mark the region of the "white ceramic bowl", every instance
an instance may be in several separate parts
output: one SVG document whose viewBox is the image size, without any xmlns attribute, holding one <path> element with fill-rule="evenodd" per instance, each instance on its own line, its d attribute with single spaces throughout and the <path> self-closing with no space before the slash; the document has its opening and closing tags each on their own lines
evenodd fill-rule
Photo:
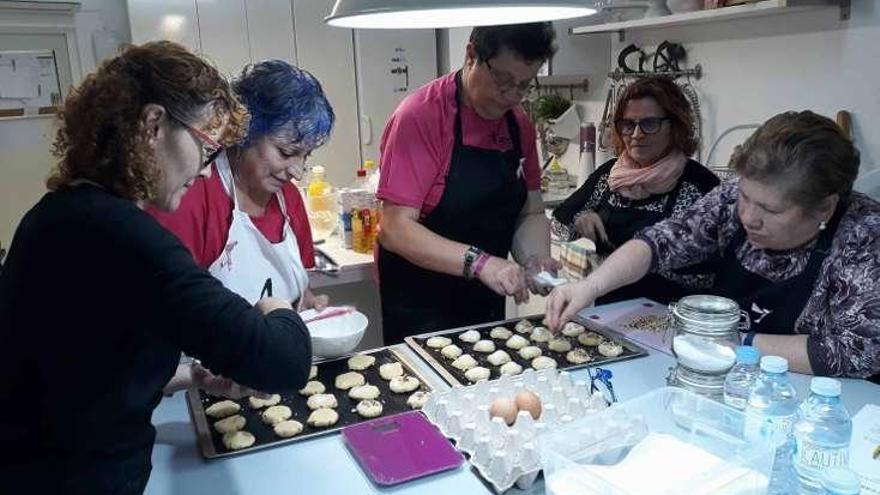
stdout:
<svg viewBox="0 0 880 495">
<path fill-rule="evenodd" d="M 344 355 L 354 350 L 362 339 L 368 324 L 368 319 L 364 314 L 356 311 L 343 315 L 315 321 L 307 324 L 311 337 L 313 357 L 326 358 L 332 358 Z"/>
</svg>

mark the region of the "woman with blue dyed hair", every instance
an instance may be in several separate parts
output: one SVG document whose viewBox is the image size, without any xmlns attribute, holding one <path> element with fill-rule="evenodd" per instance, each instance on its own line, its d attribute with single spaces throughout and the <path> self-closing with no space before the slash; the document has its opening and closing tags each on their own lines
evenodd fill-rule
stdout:
<svg viewBox="0 0 880 495">
<path fill-rule="evenodd" d="M 310 308 L 323 309 L 328 303 L 327 296 L 314 296 L 308 288 L 308 278 L 305 268 L 314 266 L 314 250 L 308 220 L 301 195 L 291 181 L 302 179 L 308 154 L 328 141 L 334 122 L 334 113 L 318 81 L 309 73 L 280 60 L 269 60 L 247 66 L 233 83 L 233 88 L 251 115 L 247 137 L 238 144 L 230 147 L 217 157 L 210 177 L 199 179 L 183 199 L 180 207 L 175 213 L 151 212 L 167 228 L 176 234 L 189 249 L 197 262 L 225 285 L 252 303 L 267 294 L 293 301 L 299 310 Z"/>
</svg>

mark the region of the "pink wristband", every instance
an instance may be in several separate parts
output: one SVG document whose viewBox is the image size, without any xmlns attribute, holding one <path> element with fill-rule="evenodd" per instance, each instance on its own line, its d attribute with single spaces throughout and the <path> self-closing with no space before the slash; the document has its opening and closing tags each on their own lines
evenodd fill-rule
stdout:
<svg viewBox="0 0 880 495">
<path fill-rule="evenodd" d="M 481 271 L 488 261 L 490 257 L 489 253 L 482 252 L 476 261 L 474 262 L 472 270 L 472 278 L 477 278 Z"/>
</svg>

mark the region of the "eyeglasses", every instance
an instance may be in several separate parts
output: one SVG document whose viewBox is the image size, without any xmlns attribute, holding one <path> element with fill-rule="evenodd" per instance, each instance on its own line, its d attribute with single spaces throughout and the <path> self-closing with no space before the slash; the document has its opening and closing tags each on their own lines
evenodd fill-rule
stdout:
<svg viewBox="0 0 880 495">
<path fill-rule="evenodd" d="M 619 120 L 616 124 L 616 127 L 619 133 L 626 136 L 631 136 L 637 127 L 640 129 L 643 134 L 648 135 L 656 134 L 662 127 L 663 122 L 670 120 L 668 117 L 650 117 L 638 121 L 626 119 Z"/>
<path fill-rule="evenodd" d="M 503 74 L 499 75 L 493 68 L 488 60 L 485 60 L 484 62 L 489 71 L 494 83 L 501 94 L 505 95 L 514 91 L 519 95 L 523 96 L 529 93 L 532 88 L 537 85 L 537 79 L 533 78 L 519 83 L 515 83 L 515 78 L 508 74 Z"/>
<path fill-rule="evenodd" d="M 169 116 L 183 126 L 190 134 L 201 146 L 203 159 L 202 168 L 206 167 L 215 161 L 224 148 L 223 145 L 218 142 L 206 133 L 185 122 L 181 119 L 169 113 Z"/>
</svg>

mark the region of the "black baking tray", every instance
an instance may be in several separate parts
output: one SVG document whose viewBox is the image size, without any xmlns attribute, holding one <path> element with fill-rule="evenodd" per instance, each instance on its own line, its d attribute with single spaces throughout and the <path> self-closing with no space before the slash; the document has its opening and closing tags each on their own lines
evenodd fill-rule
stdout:
<svg viewBox="0 0 880 495">
<path fill-rule="evenodd" d="M 343 391 L 335 388 L 335 376 L 349 371 L 347 364 L 349 355 L 341 358 L 313 363 L 319 369 L 315 380 L 323 382 L 326 389 L 325 393 L 333 393 L 337 398 L 339 419 L 335 425 L 322 428 L 311 427 L 306 421 L 311 412 L 307 405 L 307 398 L 300 395 L 297 390 L 281 393 L 281 404 L 290 407 L 293 413 L 291 419 L 301 422 L 304 427 L 302 433 L 290 438 L 281 438 L 275 435 L 273 428 L 262 421 L 260 414 L 264 409 L 252 409 L 247 397 L 235 401 L 242 407 L 239 413 L 248 420 L 244 429 L 255 436 L 255 443 L 250 447 L 238 450 L 229 450 L 223 445 L 222 437 L 212 426 L 217 419 L 206 417 L 205 409 L 212 404 L 227 399 L 213 396 L 201 390 L 191 389 L 187 391 L 187 401 L 202 455 L 209 459 L 241 454 L 279 445 L 293 443 L 336 432 L 342 428 L 370 419 L 363 418 L 354 411 L 358 401 L 348 397 L 348 391 Z M 383 405 L 382 417 L 413 410 L 405 403 L 413 392 L 400 394 L 390 391 L 389 382 L 379 376 L 379 365 L 398 361 L 404 366 L 404 373 L 418 378 L 422 384 L 418 390 L 431 391 L 431 386 L 404 354 L 388 347 L 354 354 L 369 354 L 376 358 L 375 364 L 366 370 L 358 371 L 364 375 L 367 383 L 377 386 L 380 390 L 379 400 Z"/>
<path fill-rule="evenodd" d="M 489 335 L 492 329 L 499 326 L 507 327 L 514 335 L 521 335 L 529 340 L 529 344 L 541 348 L 543 356 L 552 357 L 557 363 L 557 370 L 568 370 L 596 366 L 645 356 L 649 353 L 642 347 L 621 335 L 610 332 L 578 317 L 574 321 L 584 326 L 588 330 L 602 335 L 606 340 L 618 343 L 623 347 L 623 353 L 615 357 L 607 357 L 599 354 L 596 347 L 581 345 L 576 338 L 564 337 L 572 343 L 572 350 L 580 347 L 586 350 L 594 360 L 581 364 L 574 364 L 567 361 L 566 354 L 549 350 L 547 343 L 537 343 L 530 340 L 528 334 L 519 334 L 514 327 L 520 321 L 529 319 L 535 327 L 542 326 L 543 315 L 515 318 L 495 322 L 406 337 L 405 342 L 421 357 L 445 380 L 453 386 L 470 384 L 464 372 L 452 366 L 452 360 L 443 357 L 439 349 L 434 349 L 427 346 L 427 341 L 430 337 L 443 336 L 450 338 L 452 342 L 462 348 L 464 354 L 469 354 L 475 358 L 479 365 L 488 368 L 491 372 L 490 381 L 500 377 L 499 368 L 488 362 L 488 354 L 473 351 L 473 344 L 461 341 L 458 336 L 469 330 L 479 330 L 482 339 L 491 340 L 495 343 L 496 350 L 505 350 L 513 360 L 522 366 L 524 370 L 530 368 L 530 362 L 520 357 L 518 352 L 504 346 L 504 340 L 492 339 Z"/>
</svg>

